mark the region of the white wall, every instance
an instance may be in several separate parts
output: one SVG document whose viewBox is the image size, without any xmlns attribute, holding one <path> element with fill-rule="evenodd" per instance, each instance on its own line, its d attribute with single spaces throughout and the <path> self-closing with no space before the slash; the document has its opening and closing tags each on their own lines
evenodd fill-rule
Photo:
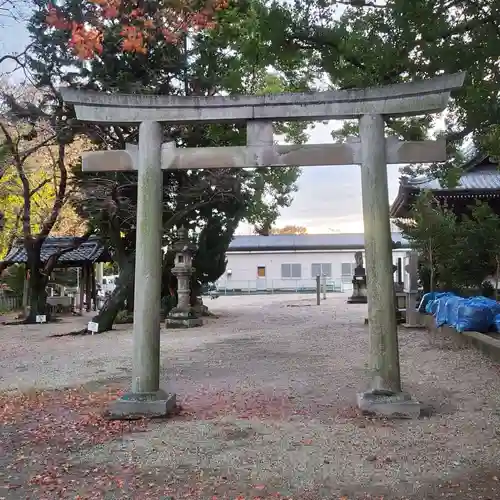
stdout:
<svg viewBox="0 0 500 500">
<path fill-rule="evenodd" d="M 335 251 L 326 251 L 250 252 L 228 252 L 226 272 L 218 281 L 218 287 L 234 289 L 259 289 L 309 287 L 315 287 L 315 276 L 310 275 L 312 264 L 327 263 L 331 264 L 332 275 L 331 279 L 340 283 L 342 263 L 354 263 L 354 254 L 357 250 L 345 250 Z M 281 278 L 281 264 L 301 264 L 301 278 Z M 396 265 L 398 257 L 404 258 L 407 250 L 393 250 L 393 261 Z M 260 266 L 265 267 L 265 278 L 258 278 L 257 271 Z M 344 282 L 344 287 L 348 290 L 351 286 L 352 275 Z"/>
</svg>

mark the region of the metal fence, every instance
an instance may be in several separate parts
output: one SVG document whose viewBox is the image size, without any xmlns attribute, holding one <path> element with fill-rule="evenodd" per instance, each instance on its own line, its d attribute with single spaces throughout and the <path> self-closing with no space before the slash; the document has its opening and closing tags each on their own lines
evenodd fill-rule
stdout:
<svg viewBox="0 0 500 500">
<path fill-rule="evenodd" d="M 0 312 L 7 312 L 14 311 L 18 310 L 22 308 L 22 297 L 11 296 L 7 296 L 0 293 Z"/>
<path fill-rule="evenodd" d="M 245 280 L 225 281 L 217 284 L 217 292 L 221 295 L 265 294 L 304 293 L 316 293 L 316 287 L 315 280 L 307 279 L 291 279 L 285 280 L 279 279 L 275 280 L 270 279 L 266 280 Z M 346 291 L 341 279 L 327 279 L 326 284 L 326 293 L 341 293 Z"/>
</svg>

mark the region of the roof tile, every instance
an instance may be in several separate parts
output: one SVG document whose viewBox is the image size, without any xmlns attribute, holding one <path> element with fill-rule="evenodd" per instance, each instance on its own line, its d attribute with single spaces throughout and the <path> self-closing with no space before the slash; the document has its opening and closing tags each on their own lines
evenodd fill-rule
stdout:
<svg viewBox="0 0 500 500">
<path fill-rule="evenodd" d="M 111 260 L 109 253 L 100 240 L 95 237 L 91 237 L 77 248 L 66 253 L 59 257 L 58 262 L 65 265 L 80 265 L 84 262 L 107 262 Z M 53 254 L 61 250 L 70 246 L 75 239 L 71 237 L 48 237 L 42 246 L 41 255 L 42 262 L 46 262 Z M 4 259 L 4 262 L 11 264 L 27 262 L 27 254 L 22 241 L 14 246 Z"/>
</svg>

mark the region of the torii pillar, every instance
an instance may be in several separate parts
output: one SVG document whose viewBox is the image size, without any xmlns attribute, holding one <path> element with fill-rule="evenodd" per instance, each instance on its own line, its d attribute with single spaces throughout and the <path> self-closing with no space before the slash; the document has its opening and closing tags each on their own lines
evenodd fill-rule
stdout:
<svg viewBox="0 0 500 500">
<path fill-rule="evenodd" d="M 114 415 L 118 418 L 165 415 L 174 408 L 176 398 L 159 389 L 159 352 L 161 255 L 160 250 L 162 169 L 229 168 L 355 164 L 361 165 L 367 282 L 371 381 L 369 390 L 358 394 L 358 406 L 363 411 L 386 416 L 414 417 L 420 415 L 420 405 L 401 389 L 392 261 L 392 250 L 386 164 L 391 163 L 426 163 L 446 160 L 445 141 L 406 142 L 386 139 L 384 132 L 384 117 L 418 115 L 445 110 L 451 91 L 463 86 L 465 73 L 443 75 L 432 80 L 357 90 L 271 95 L 266 96 L 196 97 L 149 96 L 114 94 L 60 89 L 65 102 L 75 105 L 77 118 L 84 121 L 115 123 L 140 123 L 139 147 L 132 145 L 124 151 L 91 152 L 83 157 L 84 170 L 91 171 L 139 170 L 134 326 L 134 349 L 132 391 L 117 402 Z M 359 118 L 360 141 L 344 144 L 289 146 L 274 146 L 272 142 L 272 121 L 347 119 Z M 215 123 L 247 121 L 247 147 L 175 149 L 173 143 L 161 144 L 160 122 L 177 124 L 199 122 Z"/>
</svg>

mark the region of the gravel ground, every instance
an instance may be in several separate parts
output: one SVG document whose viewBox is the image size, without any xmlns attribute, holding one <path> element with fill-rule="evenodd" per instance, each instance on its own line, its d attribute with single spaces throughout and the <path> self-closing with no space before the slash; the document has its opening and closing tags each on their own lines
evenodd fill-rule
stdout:
<svg viewBox="0 0 500 500">
<path fill-rule="evenodd" d="M 496 473 L 500 464 L 499 428 L 500 374 L 497 366 L 475 350 L 457 348 L 450 339 L 435 339 L 422 330 L 400 330 L 401 368 L 404 388 L 429 407 L 427 416 L 413 421 L 379 421 L 360 416 L 355 408 L 355 393 L 367 387 L 368 328 L 363 324 L 367 306 L 345 304 L 347 295 L 331 295 L 318 307 L 313 296 L 300 295 L 223 297 L 206 303 L 218 317 L 208 319 L 203 327 L 185 331 L 162 331 L 162 380 L 166 389 L 176 392 L 184 410 L 170 421 L 150 423 L 144 432 L 123 433 L 122 437 L 71 450 L 63 459 L 76 471 L 106 468 L 113 471 L 131 470 L 150 488 L 162 487 L 162 495 L 171 494 L 172 498 L 272 498 L 327 499 L 348 498 L 421 499 L 454 498 L 459 499 L 500 498 L 500 486 Z M 83 384 L 97 388 L 109 383 L 122 384 L 130 378 L 131 334 L 127 327 L 97 336 L 50 338 L 50 334 L 74 330 L 89 319 L 79 318 L 51 326 L 1 326 L 0 389 L 54 389 Z M 128 490 L 90 498 L 149 498 L 131 483 Z M 41 498 L 17 489 L 5 498 Z"/>
</svg>

